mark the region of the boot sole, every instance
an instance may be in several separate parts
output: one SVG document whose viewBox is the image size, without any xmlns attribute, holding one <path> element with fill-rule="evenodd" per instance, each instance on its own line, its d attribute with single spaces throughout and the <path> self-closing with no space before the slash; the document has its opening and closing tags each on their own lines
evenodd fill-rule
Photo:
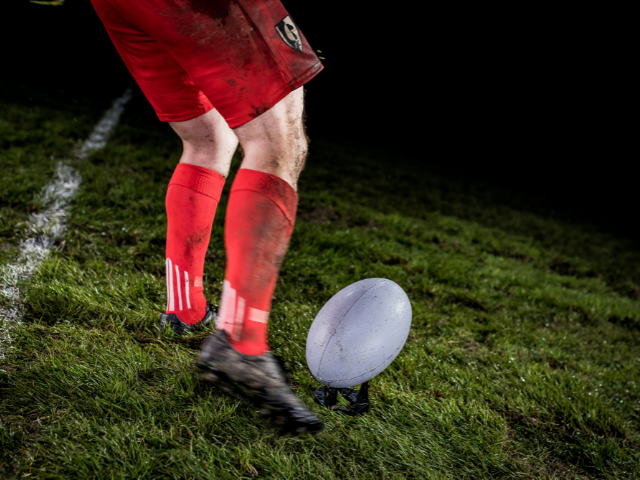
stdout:
<svg viewBox="0 0 640 480">
<path fill-rule="evenodd" d="M 290 416 L 286 408 L 276 406 L 270 403 L 266 397 L 266 393 L 258 393 L 247 388 L 243 388 L 241 384 L 230 379 L 226 373 L 218 370 L 212 371 L 212 367 L 198 363 L 196 366 L 200 372 L 199 379 L 216 386 L 225 392 L 234 396 L 255 407 L 263 407 L 259 412 L 260 417 L 271 421 L 271 423 L 285 433 L 297 436 L 305 433 L 309 433 L 315 436 L 322 430 L 322 423 L 312 424 L 300 422 Z"/>
</svg>

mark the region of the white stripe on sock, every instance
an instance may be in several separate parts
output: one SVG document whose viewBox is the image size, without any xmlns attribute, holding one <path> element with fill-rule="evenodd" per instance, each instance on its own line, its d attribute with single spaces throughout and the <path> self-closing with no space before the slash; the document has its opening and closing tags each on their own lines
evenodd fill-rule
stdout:
<svg viewBox="0 0 640 480">
<path fill-rule="evenodd" d="M 220 324 L 219 329 L 224 330 L 231 333 L 235 316 L 236 304 L 236 291 L 231 287 L 230 283 L 226 279 L 223 283 L 223 290 L 221 303 L 220 320 Z"/>
<path fill-rule="evenodd" d="M 165 261 L 165 274 L 166 278 L 167 298 L 167 305 L 166 309 L 168 312 L 169 308 L 169 281 L 169 260 L 168 257 Z"/>
<path fill-rule="evenodd" d="M 227 313 L 225 317 L 224 329 L 230 333 L 232 332 L 233 324 L 235 315 L 236 307 L 236 290 L 229 286 L 228 298 L 228 302 L 229 308 L 227 309 Z"/>
<path fill-rule="evenodd" d="M 215 328 L 222 331 L 224 324 L 224 316 L 226 313 L 226 303 L 225 299 L 227 292 L 228 286 L 228 282 L 223 280 L 223 285 L 220 303 L 220 307 L 216 321 Z"/>
<path fill-rule="evenodd" d="M 176 277 L 176 282 L 178 293 L 179 306 L 179 310 L 182 311 L 183 309 L 182 302 L 181 287 L 181 283 L 179 269 L 178 265 L 175 265 Z"/>
<path fill-rule="evenodd" d="M 247 319 L 256 322 L 263 323 L 267 323 L 269 313 L 268 311 L 264 311 L 250 307 L 248 307 Z"/>
<path fill-rule="evenodd" d="M 173 282 L 173 274 L 172 263 L 170 259 L 168 259 L 169 273 L 169 311 L 174 311 L 175 307 L 174 295 Z"/>
<path fill-rule="evenodd" d="M 234 328 L 234 339 L 239 342 L 241 335 L 242 331 L 243 319 L 245 307 L 245 299 L 239 296 L 238 297 L 238 304 L 236 312 Z"/>
<path fill-rule="evenodd" d="M 188 309 L 191 309 L 189 293 L 189 280 L 188 273 L 185 269 L 184 273 L 185 279 L 185 294 L 187 306 Z"/>
</svg>

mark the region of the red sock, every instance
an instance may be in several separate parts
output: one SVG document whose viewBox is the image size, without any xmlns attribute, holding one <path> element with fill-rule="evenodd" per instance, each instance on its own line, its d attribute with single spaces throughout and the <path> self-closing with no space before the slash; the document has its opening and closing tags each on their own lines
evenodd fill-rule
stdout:
<svg viewBox="0 0 640 480">
<path fill-rule="evenodd" d="M 293 229 L 297 204 L 297 193 L 287 182 L 273 175 L 248 169 L 239 169 L 230 193 L 225 224 L 225 242 L 227 257 L 225 278 L 218 327 L 228 332 L 232 344 L 239 352 L 250 355 L 259 355 L 268 350 L 267 337 L 267 320 L 280 266 L 284 258 Z"/>
<path fill-rule="evenodd" d="M 210 238 L 213 220 L 225 180 L 220 174 L 212 170 L 187 164 L 178 164 L 169 184 L 166 199 L 167 220 L 166 265 L 167 291 L 168 298 L 167 313 L 175 313 L 186 324 L 195 324 L 202 320 L 206 312 L 206 301 L 203 294 L 203 285 L 202 281 L 205 256 Z"/>
</svg>

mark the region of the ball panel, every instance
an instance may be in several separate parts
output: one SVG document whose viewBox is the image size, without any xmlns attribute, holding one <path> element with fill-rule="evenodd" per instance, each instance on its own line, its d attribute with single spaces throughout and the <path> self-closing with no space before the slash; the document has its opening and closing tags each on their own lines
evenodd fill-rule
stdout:
<svg viewBox="0 0 640 480">
<path fill-rule="evenodd" d="M 385 358 L 384 333 L 389 314 L 386 296 L 379 291 L 380 284 L 376 284 L 362 295 L 347 313 L 340 323 L 336 327 L 336 333 L 329 341 L 318 372 L 323 378 L 341 379 L 355 377 L 379 364 Z"/>
<path fill-rule="evenodd" d="M 336 334 L 330 339 L 318 370 L 319 376 L 329 381 L 331 386 L 342 385 L 350 382 L 354 385 L 372 378 L 386 368 L 400 351 L 408 335 L 411 318 L 410 304 L 403 290 L 395 283 L 387 280 L 376 285 L 372 288 L 356 302 L 336 329 Z"/>
<path fill-rule="evenodd" d="M 326 380 L 326 382 L 321 382 L 333 388 L 346 388 L 358 385 L 372 379 L 386 369 L 400 353 L 403 347 L 403 345 L 397 348 L 391 355 L 369 371 L 364 372 L 355 377 L 349 378 L 344 378 L 336 380 Z"/>
<path fill-rule="evenodd" d="M 356 385 L 372 378 L 386 368 L 398 355 L 407 339 L 411 324 L 411 307 L 408 297 L 402 288 L 391 280 L 377 278 L 363 280 L 353 284 L 334 295 L 316 317 L 310 330 L 307 345 L 307 360 L 311 371 L 315 378 L 327 385 L 334 387 L 346 387 Z"/>
<path fill-rule="evenodd" d="M 307 362 L 312 374 L 320 381 L 317 375 L 323 355 L 330 339 L 335 335 L 337 327 L 354 304 L 364 293 L 384 279 L 373 278 L 356 282 L 346 287 L 334 295 L 323 307 L 314 319 L 307 338 L 306 352 Z"/>
</svg>

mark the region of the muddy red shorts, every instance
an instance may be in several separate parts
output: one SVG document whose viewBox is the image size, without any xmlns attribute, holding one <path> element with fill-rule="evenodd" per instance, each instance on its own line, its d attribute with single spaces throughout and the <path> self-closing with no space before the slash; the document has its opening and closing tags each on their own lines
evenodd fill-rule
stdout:
<svg viewBox="0 0 640 480">
<path fill-rule="evenodd" d="M 162 121 L 182 121 L 194 118 L 216 108 L 226 120 L 231 128 L 239 127 L 269 109 L 289 93 L 307 82 L 322 70 L 323 66 L 279 0 L 91 0 L 123 60 Z"/>
</svg>

